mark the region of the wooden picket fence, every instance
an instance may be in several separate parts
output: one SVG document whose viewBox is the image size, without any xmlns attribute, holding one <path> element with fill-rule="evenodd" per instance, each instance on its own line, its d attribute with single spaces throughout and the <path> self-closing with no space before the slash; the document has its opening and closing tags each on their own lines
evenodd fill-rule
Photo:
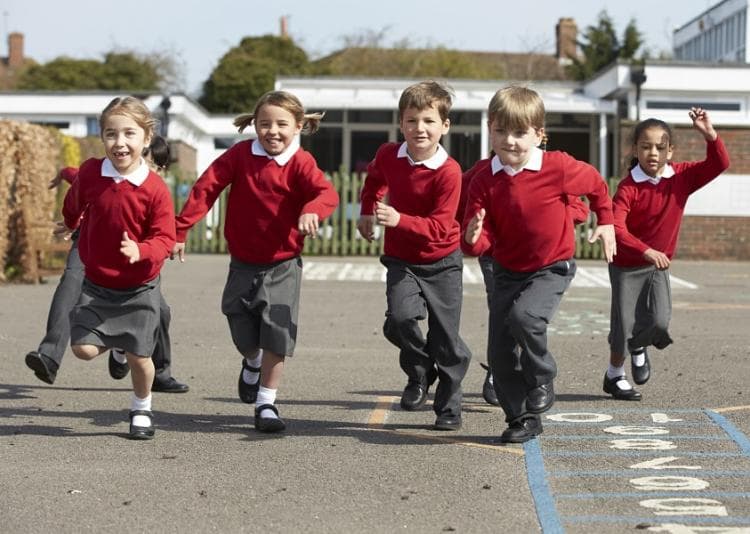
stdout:
<svg viewBox="0 0 750 534">
<path fill-rule="evenodd" d="M 306 239 L 303 253 L 309 255 L 334 256 L 379 256 L 383 250 L 383 227 L 376 227 L 376 238 L 371 243 L 362 238 L 356 229 L 360 210 L 359 197 L 365 174 L 335 172 L 326 174 L 340 195 L 340 204 L 335 213 L 323 222 L 317 239 Z M 227 248 L 223 233 L 227 191 L 223 191 L 209 214 L 196 224 L 188 235 L 186 246 L 189 253 L 227 253 Z M 593 231 L 592 216 L 589 220 L 576 227 L 576 257 L 586 259 L 599 259 L 603 257 L 600 242 L 589 243 L 588 238 Z M 167 180 L 172 184 L 176 213 L 180 209 L 186 200 L 190 185 L 195 180 L 195 176 L 172 173 Z M 610 193 L 616 187 L 617 179 L 609 180 Z"/>
</svg>

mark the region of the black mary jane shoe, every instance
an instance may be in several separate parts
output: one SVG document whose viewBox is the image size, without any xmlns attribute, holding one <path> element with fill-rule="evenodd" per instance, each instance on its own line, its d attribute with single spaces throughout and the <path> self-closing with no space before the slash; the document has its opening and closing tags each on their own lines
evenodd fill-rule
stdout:
<svg viewBox="0 0 750 534">
<path fill-rule="evenodd" d="M 640 401 L 642 397 L 641 393 L 633 388 L 627 389 L 623 389 L 617 384 L 621 380 L 626 380 L 625 376 L 621 376 L 613 378 L 609 378 L 605 372 L 603 384 L 603 391 L 611 395 L 616 399 L 619 400 Z"/>
<path fill-rule="evenodd" d="M 122 379 L 126 377 L 129 371 L 129 366 L 126 361 L 126 363 L 120 363 L 114 359 L 114 351 L 110 349 L 108 359 L 108 367 L 110 376 L 114 379 L 118 380 Z"/>
<path fill-rule="evenodd" d="M 238 384 L 238 396 L 243 403 L 250 404 L 255 404 L 260 385 L 260 374 L 255 384 L 249 384 L 245 382 L 243 378 L 244 370 L 255 373 L 260 373 L 261 369 L 257 367 L 253 367 L 247 364 L 247 362 L 243 357 L 242 364 L 242 368 L 239 375 Z"/>
<path fill-rule="evenodd" d="M 640 385 L 645 384 L 649 380 L 651 373 L 650 363 L 648 353 L 644 348 L 643 352 L 645 359 L 644 364 L 640 366 L 636 366 L 633 362 L 632 355 L 631 356 L 631 371 L 634 383 Z"/>
<path fill-rule="evenodd" d="M 148 410 L 133 410 L 129 412 L 130 422 L 129 439 L 138 440 L 149 440 L 153 438 L 155 431 L 153 425 L 147 427 L 137 426 L 132 423 L 134 416 L 147 416 L 150 420 L 152 417 L 152 412 Z"/>
<path fill-rule="evenodd" d="M 268 409 L 274 412 L 278 417 L 279 413 L 278 410 L 273 404 L 264 404 L 255 407 L 255 415 L 254 419 L 255 429 L 261 432 L 268 433 L 274 433 L 283 431 L 287 427 L 281 418 L 274 418 L 262 417 L 261 414 L 263 410 Z"/>
</svg>

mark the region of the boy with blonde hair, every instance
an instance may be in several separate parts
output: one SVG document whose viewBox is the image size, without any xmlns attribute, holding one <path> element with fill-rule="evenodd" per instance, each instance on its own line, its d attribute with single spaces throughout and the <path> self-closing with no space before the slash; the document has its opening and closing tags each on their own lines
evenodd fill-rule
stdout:
<svg viewBox="0 0 750 534">
<path fill-rule="evenodd" d="M 434 402 L 435 430 L 458 430 L 461 425 L 462 382 L 471 357 L 470 351 L 458 334 L 462 299 L 462 255 L 460 249 L 460 227 L 455 218 L 461 190 L 461 169 L 440 144 L 440 138 L 448 132 L 450 122 L 447 116 L 453 101 L 450 92 L 438 83 L 427 80 L 404 89 L 399 102 L 400 127 L 405 139 L 404 143 L 386 143 L 379 148 L 374 159 L 368 166 L 368 175 L 361 194 L 361 215 L 358 225 L 359 232 L 370 241 L 373 237 L 373 227 L 376 223 L 385 226 L 384 254 L 380 259 L 387 269 L 386 289 L 387 309 L 383 329 L 385 337 L 400 349 L 400 366 L 409 378 L 400 400 L 403 410 L 417 410 L 425 403 L 430 385 L 438 379 Z M 428 319 L 428 333 L 424 336 L 417 322 Z M 387 193 L 389 205 L 383 202 Z"/>
<path fill-rule="evenodd" d="M 612 261 L 615 251 L 612 205 L 605 181 L 593 167 L 559 151 L 542 151 L 539 147 L 544 137 L 544 103 L 536 92 L 524 87 L 512 86 L 499 90 L 490 101 L 488 116 L 491 144 L 496 155 L 475 174 L 471 182 L 465 214 L 463 247 L 467 253 L 478 256 L 492 250 L 495 284 L 491 305 L 489 329 L 489 360 L 497 395 L 509 426 L 502 434 L 501 442 L 523 443 L 542 432 L 539 414 L 551 408 L 555 398 L 553 384 L 557 371 L 554 359 L 547 347 L 547 327 L 576 271 L 573 212 L 568 209 L 568 198 L 586 195 L 599 223 L 590 240 L 602 239 L 607 261 Z"/>
</svg>

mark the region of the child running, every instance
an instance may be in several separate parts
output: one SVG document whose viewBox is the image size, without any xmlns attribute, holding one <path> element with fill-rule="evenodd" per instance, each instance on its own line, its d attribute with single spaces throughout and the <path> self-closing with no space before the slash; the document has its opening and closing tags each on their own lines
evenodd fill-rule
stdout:
<svg viewBox="0 0 750 534">
<path fill-rule="evenodd" d="M 673 145 L 672 129 L 662 120 L 651 118 L 636 124 L 633 139 L 634 156 L 629 174 L 620 183 L 614 198 L 614 211 L 618 253 L 609 269 L 612 292 L 609 343 L 610 347 L 610 363 L 604 377 L 603 390 L 618 400 L 641 400 L 641 394 L 628 382 L 624 369 L 626 352 L 631 354 L 631 371 L 634 382 L 640 386 L 650 379 L 651 370 L 647 347 L 652 345 L 661 350 L 673 342 L 668 332 L 671 315 L 671 290 L 668 270 L 676 248 L 684 208 L 689 195 L 707 184 L 729 167 L 729 156 L 706 111 L 697 106 L 688 111 L 694 127 L 706 140 L 706 159 L 702 161 L 672 163 Z"/>
<path fill-rule="evenodd" d="M 496 393 L 509 426 L 501 435 L 501 442 L 518 443 L 528 441 L 542 432 L 540 414 L 551 407 L 555 399 L 553 383 L 557 370 L 555 361 L 547 346 L 547 327 L 575 273 L 573 217 L 568 206 L 569 197 L 587 196 L 600 224 L 591 235 L 590 241 L 602 238 L 606 258 L 610 262 L 615 252 L 615 240 L 611 203 L 605 181 L 593 167 L 559 151 L 544 152 L 537 146 L 543 141 L 545 110 L 541 97 L 533 90 L 518 86 L 510 86 L 498 91 L 490 101 L 488 113 L 491 144 L 496 155 L 473 178 L 469 189 L 464 225 L 464 249 L 468 254 L 480 256 L 492 248 L 495 284 L 491 300 L 489 357 Z"/>
<path fill-rule="evenodd" d="M 406 140 L 402 143 L 387 143 L 381 146 L 369 166 L 366 180 L 361 193 L 362 206 L 358 228 L 364 239 L 373 239 L 375 222 L 386 227 L 382 262 L 387 268 L 386 288 L 387 308 L 383 330 L 386 338 L 400 349 L 400 366 L 407 376 L 407 384 L 400 399 L 403 410 L 417 410 L 425 403 L 430 385 L 438 379 L 433 408 L 437 416 L 434 426 L 435 430 L 458 430 L 461 426 L 462 383 L 471 357 L 470 351 L 458 334 L 462 301 L 462 276 L 463 262 L 460 248 L 460 227 L 456 219 L 461 187 L 461 169 L 438 142 L 449 130 L 448 114 L 452 103 L 451 94 L 442 85 L 431 81 L 414 84 L 403 91 L 399 101 L 400 128 Z M 427 318 L 428 332 L 424 336 L 418 322 Z M 383 203 L 387 194 L 390 205 Z"/>
<path fill-rule="evenodd" d="M 78 302 L 71 313 L 71 348 L 78 359 L 91 360 L 109 348 L 124 349 L 131 374 L 134 393 L 131 401 L 129 438 L 134 439 L 151 439 L 154 435 L 151 407 L 151 390 L 155 372 L 152 359 L 160 317 L 160 271 L 175 242 L 173 202 L 168 189 L 161 177 L 150 169 L 142 156 L 153 138 L 156 122 L 142 102 L 134 97 L 114 98 L 101 113 L 100 125 L 106 158 L 89 159 L 81 165 L 76 179 L 66 195 L 63 208 L 64 224 L 70 230 L 80 227 L 78 242 L 80 258 L 84 265 L 85 276 Z"/>
<path fill-rule="evenodd" d="M 172 254 L 184 261 L 184 243 L 189 229 L 205 215 L 225 188 L 230 185 L 224 231 L 231 257 L 228 277 L 222 297 L 222 312 L 226 315 L 234 344 L 243 357 L 238 384 L 239 397 L 244 403 L 255 404 L 255 429 L 262 432 L 280 432 L 286 427 L 274 403 L 282 377 L 285 358 L 293 355 L 296 342 L 302 267 L 301 253 L 305 235 L 315 239 L 321 221 L 335 210 L 338 204 L 338 194 L 319 168 L 311 155 L 300 147 L 298 134 L 316 132 L 323 114 L 307 114 L 297 97 L 284 91 L 271 91 L 261 96 L 252 113 L 238 116 L 234 122 L 240 132 L 250 125 L 254 126 L 258 139 L 238 142 L 213 162 L 194 185 L 187 201 L 176 220 L 177 241 Z"/>
</svg>

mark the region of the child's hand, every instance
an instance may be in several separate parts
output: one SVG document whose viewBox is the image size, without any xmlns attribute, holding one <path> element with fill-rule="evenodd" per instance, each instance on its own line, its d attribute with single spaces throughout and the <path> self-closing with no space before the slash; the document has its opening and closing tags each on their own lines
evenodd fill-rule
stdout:
<svg viewBox="0 0 750 534">
<path fill-rule="evenodd" d="M 71 229 L 66 226 L 63 221 L 57 221 L 55 229 L 53 231 L 53 235 L 56 237 L 61 237 L 65 240 L 69 240 L 74 230 Z"/>
<path fill-rule="evenodd" d="M 670 261 L 668 257 L 663 253 L 654 249 L 648 248 L 643 254 L 644 259 L 653 264 L 660 270 L 664 270 L 668 269 L 670 265 Z"/>
<path fill-rule="evenodd" d="M 693 107 L 689 112 L 689 116 L 693 122 L 693 126 L 702 134 L 707 141 L 712 141 L 717 138 L 717 134 L 713 126 L 709 117 L 708 112 L 699 107 Z"/>
<path fill-rule="evenodd" d="M 378 223 L 387 227 L 396 227 L 400 220 L 400 213 L 396 211 L 393 207 L 380 202 L 376 202 L 375 217 Z"/>
<path fill-rule="evenodd" d="M 612 262 L 617 252 L 616 247 L 615 232 L 613 223 L 606 225 L 598 225 L 591 236 L 588 240 L 590 243 L 594 243 L 597 239 L 601 239 L 606 259 L 608 263 Z"/>
<path fill-rule="evenodd" d="M 485 208 L 481 208 L 470 221 L 465 231 L 464 240 L 470 245 L 476 244 L 481 234 L 481 233 L 486 212 Z"/>
<path fill-rule="evenodd" d="M 317 236 L 319 225 L 319 216 L 315 213 L 309 213 L 300 215 L 298 222 L 298 231 L 304 235 L 310 236 L 314 240 Z"/>
<path fill-rule="evenodd" d="M 53 189 L 57 187 L 61 184 L 63 180 L 62 174 L 63 173 L 59 172 L 58 173 L 49 183 L 48 187 L 49 189 Z"/>
<path fill-rule="evenodd" d="M 129 258 L 129 263 L 132 264 L 140 260 L 140 253 L 137 242 L 134 241 L 129 238 L 127 231 L 123 233 L 123 238 L 121 244 L 120 252 Z"/>
<path fill-rule="evenodd" d="M 185 262 L 184 258 L 185 244 L 184 242 L 178 242 L 174 245 L 170 255 L 170 260 L 174 260 L 178 256 L 180 262 Z"/>
<path fill-rule="evenodd" d="M 357 228 L 360 234 L 365 239 L 370 242 L 374 239 L 375 215 L 362 215 L 358 221 Z"/>
</svg>

